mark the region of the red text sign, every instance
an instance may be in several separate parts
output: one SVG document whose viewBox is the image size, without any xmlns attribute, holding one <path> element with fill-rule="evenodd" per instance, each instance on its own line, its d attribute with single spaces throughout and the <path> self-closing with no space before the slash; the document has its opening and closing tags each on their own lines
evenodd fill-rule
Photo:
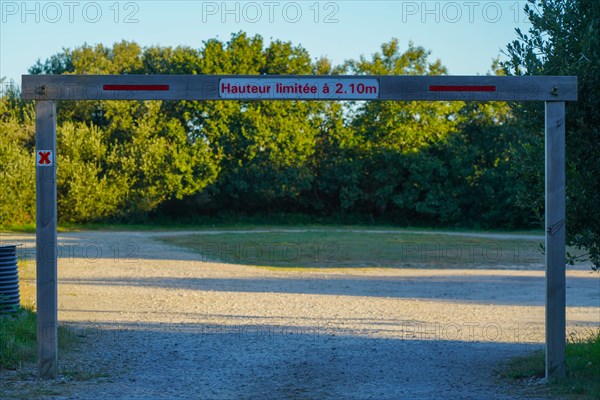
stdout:
<svg viewBox="0 0 600 400">
<path fill-rule="evenodd" d="M 330 100 L 373 100 L 379 98 L 379 81 L 374 78 L 360 78 L 362 77 L 339 79 L 308 79 L 263 77 L 245 78 L 220 78 L 219 83 L 219 96 L 223 99 L 246 99 L 250 100 L 273 99 L 298 99 L 313 100 L 317 99 Z"/>
</svg>

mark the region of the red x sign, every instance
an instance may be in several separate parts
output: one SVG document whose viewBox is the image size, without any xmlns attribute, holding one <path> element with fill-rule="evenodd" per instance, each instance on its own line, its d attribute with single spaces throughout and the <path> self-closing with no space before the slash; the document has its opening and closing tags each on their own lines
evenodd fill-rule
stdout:
<svg viewBox="0 0 600 400">
<path fill-rule="evenodd" d="M 53 154 L 51 150 L 38 150 L 36 159 L 37 157 L 36 165 L 39 166 L 52 166 L 53 164 Z"/>
</svg>

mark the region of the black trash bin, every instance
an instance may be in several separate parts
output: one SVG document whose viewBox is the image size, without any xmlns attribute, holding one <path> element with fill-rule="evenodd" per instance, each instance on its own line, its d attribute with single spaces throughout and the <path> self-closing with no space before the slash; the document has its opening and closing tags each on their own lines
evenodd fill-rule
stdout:
<svg viewBox="0 0 600 400">
<path fill-rule="evenodd" d="M 17 262 L 17 245 L 0 245 L 0 314 L 3 314 L 17 311 L 20 306 L 19 281 Z"/>
</svg>

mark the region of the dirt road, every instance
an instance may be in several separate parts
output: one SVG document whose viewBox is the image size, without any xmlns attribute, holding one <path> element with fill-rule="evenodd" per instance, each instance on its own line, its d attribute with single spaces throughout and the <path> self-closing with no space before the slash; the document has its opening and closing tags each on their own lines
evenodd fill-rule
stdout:
<svg viewBox="0 0 600 400">
<path fill-rule="evenodd" d="M 497 367 L 509 358 L 540 347 L 544 339 L 544 271 L 537 270 L 346 269 L 283 271 L 202 261 L 201 255 L 157 241 L 160 236 L 183 233 L 131 232 L 82 232 L 60 234 L 59 287 L 59 319 L 85 335 L 77 350 L 61 358 L 61 383 L 35 383 L 32 368 L 13 373 L 3 373 L 5 396 L 16 396 L 34 386 L 46 397 L 71 398 L 300 399 L 434 399 L 438 398 L 511 399 L 526 395 L 502 385 L 497 379 Z M 600 325 L 600 278 L 584 269 L 568 270 L 567 318 L 570 331 Z M 21 256 L 33 259 L 34 235 L 2 234 L 1 241 L 23 243 Z"/>
</svg>

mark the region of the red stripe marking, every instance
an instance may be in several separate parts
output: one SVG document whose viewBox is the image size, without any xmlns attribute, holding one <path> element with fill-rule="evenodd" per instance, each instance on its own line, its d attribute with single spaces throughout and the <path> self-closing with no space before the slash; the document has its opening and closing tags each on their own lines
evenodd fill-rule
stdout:
<svg viewBox="0 0 600 400">
<path fill-rule="evenodd" d="M 103 85 L 103 90 L 108 91 L 168 91 L 170 87 L 167 85 L 142 85 L 127 84 L 123 85 Z"/>
<path fill-rule="evenodd" d="M 496 92 L 496 86 L 439 86 L 433 85 L 429 87 L 429 91 L 438 92 Z"/>
</svg>

